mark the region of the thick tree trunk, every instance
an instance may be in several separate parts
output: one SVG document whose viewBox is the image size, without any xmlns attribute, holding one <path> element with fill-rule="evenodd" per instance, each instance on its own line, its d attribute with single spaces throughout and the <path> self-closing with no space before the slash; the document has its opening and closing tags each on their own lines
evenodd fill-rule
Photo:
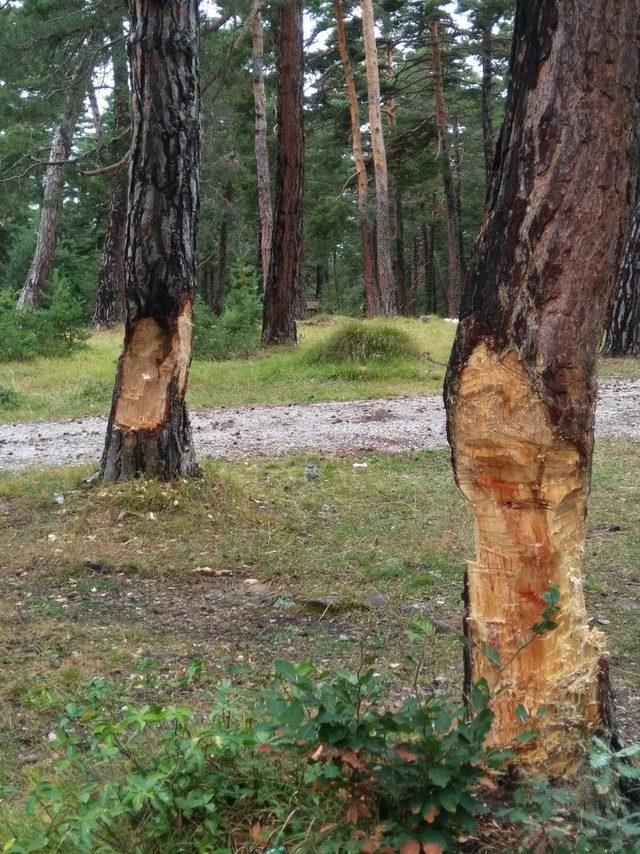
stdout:
<svg viewBox="0 0 640 854">
<path fill-rule="evenodd" d="M 606 355 L 616 357 L 640 355 L 640 196 L 638 196 L 632 218 L 623 259 L 618 278 L 617 292 L 607 333 L 604 351 Z"/>
<path fill-rule="evenodd" d="M 372 240 L 367 211 L 368 195 L 368 178 L 362 150 L 362 145 L 360 113 L 354 79 L 348 51 L 343 8 L 341 0 L 333 0 L 336 21 L 338 46 L 345 79 L 345 85 L 350 115 L 352 149 L 356 171 L 358 194 L 359 223 L 363 260 L 365 297 L 368 316 L 377 315 L 381 310 L 380 299 L 377 288 Z"/>
<path fill-rule="evenodd" d="M 36 246 L 17 304 L 19 309 L 28 309 L 37 308 L 41 302 L 45 287 L 52 270 L 58 238 L 59 226 L 62 209 L 63 179 L 64 166 L 70 156 L 75 128 L 81 113 L 89 80 L 87 75 L 82 75 L 80 82 L 75 85 L 70 94 L 63 118 L 55 131 L 43 182 L 43 193 Z"/>
<path fill-rule="evenodd" d="M 481 32 L 482 42 L 482 52 L 481 56 L 482 70 L 482 80 L 481 93 L 482 105 L 481 109 L 482 115 L 483 145 L 484 154 L 486 187 L 489 189 L 494 151 L 493 118 L 492 69 L 492 21 L 488 20 L 483 23 Z"/>
<path fill-rule="evenodd" d="M 458 316 L 462 285 L 463 273 L 460 255 L 461 238 L 459 218 L 448 137 L 447 121 L 443 90 L 443 82 L 442 61 L 437 21 L 431 21 L 429 25 L 433 78 L 435 115 L 438 134 L 440 163 L 442 172 L 445 203 L 445 216 L 448 245 L 448 285 L 446 289 L 446 312 L 449 317 Z"/>
<path fill-rule="evenodd" d="M 361 5 L 368 91 L 369 119 L 375 179 L 376 201 L 376 246 L 377 278 L 381 309 L 386 316 L 397 314 L 396 296 L 390 248 L 388 173 L 382 119 L 377 46 L 375 36 L 375 23 L 372 0 L 362 0 Z"/>
<path fill-rule="evenodd" d="M 263 345 L 295 343 L 297 338 L 295 318 L 297 297 L 299 289 L 303 235 L 304 151 L 303 110 L 303 25 L 302 2 L 294 0 L 278 8 L 278 112 L 277 123 L 278 131 L 276 177 L 276 196 L 271 258 L 265 291 L 262 336 Z"/>
<path fill-rule="evenodd" d="M 195 473 L 196 467 L 190 424 L 184 400 L 191 359 L 193 302 L 196 279 L 196 232 L 199 192 L 200 126 L 198 83 L 198 0 L 174 0 L 160 4 L 152 0 L 132 0 L 130 8 L 130 59 L 133 94 L 133 134 L 127 223 L 125 285 L 127 304 L 124 350 L 120 359 L 102 463 L 104 480 L 115 481 L 143 474 L 164 478 Z"/>
<path fill-rule="evenodd" d="M 111 328 L 117 322 L 117 299 L 119 295 L 124 316 L 126 301 L 124 297 L 125 264 L 124 251 L 127 214 L 127 182 L 126 173 L 118 172 L 111 179 L 108 186 L 106 230 L 102 250 L 92 327 L 95 330 Z M 130 124 L 130 96 L 128 82 L 128 66 L 123 42 L 115 42 L 112 52 L 112 58 L 114 82 L 114 129 L 117 136 L 124 133 Z M 115 163 L 124 153 L 122 149 L 129 144 L 129 140 L 125 139 L 110 153 Z"/>
<path fill-rule="evenodd" d="M 518 0 L 507 110 L 498 145 L 490 197 L 465 295 L 445 387 L 448 427 L 457 482 L 471 503 L 476 525 L 476 557 L 468 566 L 466 630 L 469 642 L 470 681 L 485 678 L 490 685 L 507 685 L 491 702 L 496 717 L 489 741 L 495 745 L 511 745 L 521 728 L 516 712 L 520 705 L 532 716 L 541 735 L 525 746 L 516 745 L 520 764 L 550 776 L 569 774 L 584 756 L 592 734 L 610 720 L 601 703 L 608 695 L 603 635 L 588 627 L 580 570 L 593 443 L 596 358 L 626 231 L 633 178 L 629 145 L 638 55 L 638 0 L 595 0 L 587 10 L 576 0 L 534 3 Z M 560 592 L 558 628 L 542 636 L 531 631 L 546 605 L 544 594 L 556 585 Z M 488 645 L 499 653 L 502 671 L 482 652 Z"/>
<path fill-rule="evenodd" d="M 267 117 L 263 54 L 264 48 L 260 1 L 256 2 L 251 13 L 250 26 L 252 41 L 252 79 L 255 115 L 255 132 L 254 141 L 257 175 L 258 204 L 260 224 L 260 242 L 262 277 L 262 289 L 265 290 L 269 270 L 273 225 L 271 198 L 270 171 L 267 141 Z"/>
</svg>

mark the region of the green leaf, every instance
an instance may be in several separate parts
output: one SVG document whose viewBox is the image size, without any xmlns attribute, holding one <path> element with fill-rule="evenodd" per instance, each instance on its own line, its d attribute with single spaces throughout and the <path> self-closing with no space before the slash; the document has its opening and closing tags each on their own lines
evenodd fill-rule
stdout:
<svg viewBox="0 0 640 854">
<path fill-rule="evenodd" d="M 487 682 L 484 678 L 477 681 L 474 685 L 471 692 L 471 700 L 474 707 L 478 712 L 486 708 L 490 698 L 490 690 Z"/>
<path fill-rule="evenodd" d="M 531 729 L 523 732 L 518 735 L 515 740 L 519 743 L 523 744 L 532 741 L 540 735 L 540 730 Z"/>
<path fill-rule="evenodd" d="M 427 774 L 430 780 L 436 785 L 443 788 L 447 786 L 452 777 L 452 773 L 449 769 L 439 766 L 434 766 L 428 769 Z"/>
<path fill-rule="evenodd" d="M 518 705 L 516 709 L 516 716 L 519 722 L 523 723 L 527 720 L 529 716 L 526 708 L 522 705 Z"/>
<path fill-rule="evenodd" d="M 501 659 L 499 654 L 497 650 L 490 646 L 485 644 L 483 648 L 484 653 L 490 661 L 498 667 L 501 667 Z"/>
</svg>

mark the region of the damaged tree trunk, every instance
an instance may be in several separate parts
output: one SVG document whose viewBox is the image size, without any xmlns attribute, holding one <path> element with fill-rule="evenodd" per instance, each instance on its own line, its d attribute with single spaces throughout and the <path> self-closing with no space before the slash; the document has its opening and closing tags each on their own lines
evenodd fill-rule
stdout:
<svg viewBox="0 0 640 854">
<path fill-rule="evenodd" d="M 132 88 L 133 131 L 126 243 L 125 287 L 127 304 L 124 350 L 120 358 L 102 462 L 104 481 L 117 481 L 144 474 L 167 479 L 177 475 L 191 475 L 197 470 L 185 398 L 191 357 L 193 301 L 196 281 L 196 232 L 199 192 L 200 127 L 198 84 L 198 0 L 158 3 L 153 0 L 133 0 L 130 7 L 130 57 Z"/>
<path fill-rule="evenodd" d="M 633 176 L 630 137 L 638 55 L 638 0 L 596 0 L 586 11 L 578 1 L 532 3 L 518 0 L 506 114 L 498 144 L 490 196 L 462 306 L 461 318 L 446 378 L 445 397 L 456 481 L 471 503 L 476 525 L 476 558 L 468 565 L 466 630 L 469 643 L 469 679 L 507 686 L 491 700 L 496 719 L 488 740 L 495 745 L 512 745 L 521 728 L 516 711 L 520 705 L 533 717 L 540 736 L 525 745 L 516 745 L 517 761 L 533 773 L 553 776 L 570 774 L 585 756 L 591 734 L 610 723 L 604 637 L 588 626 L 580 570 L 584 539 L 596 393 L 596 358 L 626 231 Z M 542 595 L 556 585 L 560 593 L 558 628 L 542 636 L 531 632 L 546 605 Z M 502 670 L 482 651 L 489 646 L 499 653 Z"/>
<path fill-rule="evenodd" d="M 297 338 L 295 318 L 301 280 L 303 240 L 304 146 L 303 117 L 303 25 L 302 2 L 294 0 L 278 7 L 278 19 L 279 39 L 277 65 L 278 77 L 278 108 L 277 125 L 278 129 L 275 212 L 269 272 L 265 290 L 262 335 L 262 345 L 295 343 Z"/>
<path fill-rule="evenodd" d="M 617 293 L 606 338 L 604 353 L 608 356 L 619 357 L 640 355 L 640 194 L 636 200 L 625 251 L 618 279 Z"/>
<path fill-rule="evenodd" d="M 333 0 L 336 22 L 338 46 L 345 79 L 345 85 L 349 107 L 353 158 L 356 171 L 358 195 L 359 227 L 362 247 L 363 261 L 365 298 L 368 316 L 373 316 L 381 312 L 380 297 L 377 288 L 372 240 L 367 211 L 368 195 L 368 178 L 362 150 L 361 121 L 356 89 L 348 50 L 343 8 L 341 0 Z"/>
</svg>

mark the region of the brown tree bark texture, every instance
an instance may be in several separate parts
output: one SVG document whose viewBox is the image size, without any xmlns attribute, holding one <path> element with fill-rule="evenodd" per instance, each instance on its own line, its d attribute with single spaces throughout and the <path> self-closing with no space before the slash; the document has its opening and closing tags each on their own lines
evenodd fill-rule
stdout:
<svg viewBox="0 0 640 854">
<path fill-rule="evenodd" d="M 404 219 L 401 180 L 399 175 L 398 158 L 392 163 L 391 172 L 391 180 L 393 192 L 395 229 L 395 259 L 394 278 L 396 289 L 396 305 L 398 313 L 402 314 L 407 311 L 407 280 L 405 258 Z M 395 135 L 396 125 L 396 105 L 394 97 L 390 95 L 386 100 L 386 109 L 389 132 L 391 137 Z M 391 42 L 386 43 L 386 67 L 387 81 L 391 84 L 393 77 L 393 51 Z"/>
<path fill-rule="evenodd" d="M 270 264 L 264 299 L 262 341 L 263 345 L 295 343 L 297 337 L 295 316 L 299 285 L 302 247 L 304 172 L 303 87 L 303 29 L 302 2 L 295 0 L 278 8 L 279 44 L 277 64 L 278 80 L 278 109 L 277 124 L 278 130 L 276 176 L 276 199 Z"/>
<path fill-rule="evenodd" d="M 496 718 L 490 742 L 510 745 L 520 729 L 515 710 L 521 704 L 533 717 L 542 705 L 547 712 L 534 722 L 541 736 L 519 750 L 519 763 L 549 775 L 568 773 L 580 762 L 592 733 L 603 725 L 602 697 L 607 693 L 603 635 L 588 627 L 581 575 L 596 393 L 596 358 L 626 231 L 633 181 L 630 144 L 638 66 L 638 0 L 595 0 L 587 10 L 576 0 L 529 2 L 518 0 L 506 113 L 497 148 L 491 193 L 469 277 L 445 386 L 448 428 L 457 482 L 471 503 L 476 525 L 476 558 L 467 566 L 468 610 L 466 626 L 470 644 L 472 678 L 494 683 L 497 669 L 481 651 L 485 643 L 497 650 L 506 668 L 498 679 L 509 686 L 492 701 Z M 529 638 L 545 604 L 541 596 L 554 584 L 561 590 L 559 627 L 516 653 Z"/>
<path fill-rule="evenodd" d="M 448 137 L 447 120 L 443 89 L 443 78 L 441 48 L 437 21 L 431 21 L 429 25 L 431 57 L 432 62 L 434 102 L 445 203 L 445 217 L 448 247 L 448 284 L 445 290 L 446 310 L 449 317 L 458 317 L 463 279 L 462 263 L 460 255 L 461 237 L 457 203 Z"/>
<path fill-rule="evenodd" d="M 483 22 L 481 34 L 482 38 L 482 84 L 481 88 L 482 104 L 481 110 L 482 114 L 483 144 L 485 167 L 485 177 L 487 189 L 489 188 L 493 158 L 494 148 L 492 77 L 492 19 Z"/>
<path fill-rule="evenodd" d="M 390 248 L 390 234 L 388 172 L 382 120 L 378 57 L 375 35 L 375 21 L 372 0 L 361 0 L 363 35 L 368 93 L 369 119 L 375 181 L 376 205 L 376 242 L 377 279 L 382 313 L 387 316 L 396 314 L 397 310 L 394 280 Z"/>
<path fill-rule="evenodd" d="M 191 358 L 193 300 L 196 278 L 196 233 L 199 193 L 200 124 L 198 86 L 198 0 L 158 2 L 154 0 L 133 0 L 131 7 L 129 58 L 131 67 L 133 132 L 126 242 L 125 288 L 127 303 L 124 350 L 119 363 L 102 464 L 104 479 L 112 482 L 144 473 L 162 478 L 191 474 L 196 470 L 190 425 L 184 400 Z"/>
<path fill-rule="evenodd" d="M 362 248 L 365 297 L 368 315 L 373 316 L 380 312 L 380 298 L 377 288 L 372 240 L 367 211 L 368 199 L 368 178 L 363 155 L 362 144 L 360 113 L 352 68 L 348 51 L 343 7 L 341 0 L 333 0 L 336 23 L 338 48 L 342 64 L 350 116 L 352 147 L 357 180 L 359 221 L 359 225 Z"/>
<path fill-rule="evenodd" d="M 604 351 L 607 356 L 617 357 L 640 355 L 640 194 L 636 200 L 623 259 L 618 279 L 617 292 L 607 333 Z"/>
</svg>

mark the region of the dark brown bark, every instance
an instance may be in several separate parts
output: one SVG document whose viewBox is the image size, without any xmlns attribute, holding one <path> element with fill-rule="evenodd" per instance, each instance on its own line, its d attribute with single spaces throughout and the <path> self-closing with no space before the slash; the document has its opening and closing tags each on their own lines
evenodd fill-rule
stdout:
<svg viewBox="0 0 640 854">
<path fill-rule="evenodd" d="M 425 304 L 425 314 L 434 314 L 437 310 L 435 279 L 435 269 L 433 259 L 433 239 L 430 226 L 423 220 L 421 226 L 422 259 L 424 274 Z"/>
<path fill-rule="evenodd" d="M 377 288 L 371 230 L 369 225 L 367 208 L 368 200 L 368 178 L 362 150 L 361 121 L 356 89 L 348 50 L 343 8 L 341 0 L 333 0 L 336 22 L 338 46 L 345 79 L 345 85 L 349 107 L 353 156 L 356 170 L 358 194 L 359 227 L 362 247 L 365 297 L 368 315 L 373 316 L 380 312 L 380 299 Z"/>
<path fill-rule="evenodd" d="M 109 180 L 107 202 L 107 222 L 98 277 L 98 283 L 92 325 L 94 330 L 111 328 L 117 322 L 117 300 L 120 296 L 123 313 L 126 302 L 124 298 L 125 263 L 124 252 L 127 211 L 127 180 L 125 172 L 119 171 Z M 114 112 L 114 130 L 117 138 L 130 126 L 130 96 L 128 82 L 128 67 L 125 48 L 122 41 L 115 41 L 112 53 L 114 84 L 113 104 Z M 130 142 L 125 135 L 120 139 L 120 143 L 110 153 L 111 162 L 117 161 L 128 148 Z"/>
<path fill-rule="evenodd" d="M 372 0 L 361 0 L 362 22 L 368 92 L 369 118 L 376 191 L 376 275 L 382 313 L 388 316 L 398 313 L 390 247 L 390 229 L 389 206 L 388 173 L 382 118 L 377 46 L 375 36 L 375 23 Z"/>
<path fill-rule="evenodd" d="M 228 234 L 234 196 L 234 191 L 232 183 L 228 182 L 224 189 L 223 194 L 225 205 L 220 224 L 219 235 L 218 267 L 216 287 L 211 291 L 211 304 L 213 312 L 219 317 L 224 311 L 224 300 L 228 284 Z"/>
<path fill-rule="evenodd" d="M 409 297 L 407 301 L 407 313 L 411 316 L 416 316 L 418 312 L 418 284 L 420 272 L 419 267 L 419 255 L 418 238 L 415 234 L 412 240 L 411 267 Z"/>
<path fill-rule="evenodd" d="M 37 239 L 33 257 L 17 304 L 19 309 L 29 309 L 36 308 L 40 305 L 48 279 L 52 270 L 58 238 L 60 219 L 62 208 L 64 165 L 70 156 L 75 128 L 81 113 L 91 74 L 84 69 L 70 92 L 64 115 L 55 131 L 49 157 L 49 162 L 43 178 L 43 193 Z"/>
<path fill-rule="evenodd" d="M 482 67 L 481 106 L 482 118 L 483 142 L 486 187 L 489 188 L 494 151 L 493 114 L 492 71 L 492 20 L 483 21 L 481 30 L 482 48 L 481 61 Z"/>
<path fill-rule="evenodd" d="M 638 195 L 631 221 L 625 251 L 618 278 L 617 291 L 607 332 L 604 351 L 607 356 L 618 357 L 640 355 L 640 197 Z"/>
<path fill-rule="evenodd" d="M 265 291 L 262 336 L 263 345 L 295 343 L 297 336 L 295 318 L 297 297 L 299 293 L 303 231 L 304 155 L 303 108 L 303 29 L 302 2 L 294 0 L 278 8 L 278 134 L 276 175 L 276 198 L 270 267 Z"/>
<path fill-rule="evenodd" d="M 264 50 L 263 32 L 260 8 L 260 2 L 256 2 L 251 13 L 250 26 L 252 38 L 252 76 L 255 116 L 255 129 L 254 144 L 256 160 L 259 218 L 260 222 L 260 243 L 262 278 L 262 290 L 265 291 L 270 261 L 273 225 L 269 159 L 267 141 L 267 119 L 263 56 Z"/>
<path fill-rule="evenodd" d="M 446 288 L 446 314 L 452 317 L 458 316 L 463 278 L 463 272 L 460 254 L 461 239 L 460 226 L 448 136 L 446 111 L 444 102 L 442 60 L 437 20 L 429 24 L 434 93 L 434 102 L 439 144 L 439 155 L 442 172 L 448 247 L 448 284 Z"/>
<path fill-rule="evenodd" d="M 173 0 L 160 4 L 153 0 L 131 0 L 129 56 L 131 69 L 133 134 L 127 220 L 125 286 L 127 304 L 124 350 L 119 362 L 102 463 L 104 480 L 116 481 L 143 474 L 164 478 L 192 474 L 197 470 L 188 415 L 184 401 L 191 358 L 193 302 L 196 280 L 196 234 L 199 193 L 200 127 L 198 84 L 198 0 Z"/>
<path fill-rule="evenodd" d="M 448 427 L 457 482 L 470 501 L 476 524 L 476 559 L 468 564 L 468 628 L 473 682 L 482 677 L 508 685 L 491 703 L 496 718 L 489 740 L 494 744 L 511 744 L 520 728 L 515 710 L 520 704 L 534 717 L 539 706 L 546 706 L 546 714 L 535 721 L 541 735 L 525 746 L 516 745 L 520 764 L 552 776 L 569 774 L 583 758 L 592 733 L 607 724 L 600 706 L 603 635 L 588 626 L 580 572 L 593 441 L 597 356 L 627 228 L 635 159 L 630 144 L 638 69 L 638 0 L 595 0 L 587 10 L 577 0 L 530 2 L 520 0 L 517 6 L 506 115 L 498 143 L 489 202 L 466 289 L 445 387 Z M 560 592 L 558 628 L 541 638 L 531 634 L 545 605 L 543 595 L 555 584 Z M 496 649 L 505 667 L 501 673 L 482 652 L 485 644 Z"/>
</svg>

